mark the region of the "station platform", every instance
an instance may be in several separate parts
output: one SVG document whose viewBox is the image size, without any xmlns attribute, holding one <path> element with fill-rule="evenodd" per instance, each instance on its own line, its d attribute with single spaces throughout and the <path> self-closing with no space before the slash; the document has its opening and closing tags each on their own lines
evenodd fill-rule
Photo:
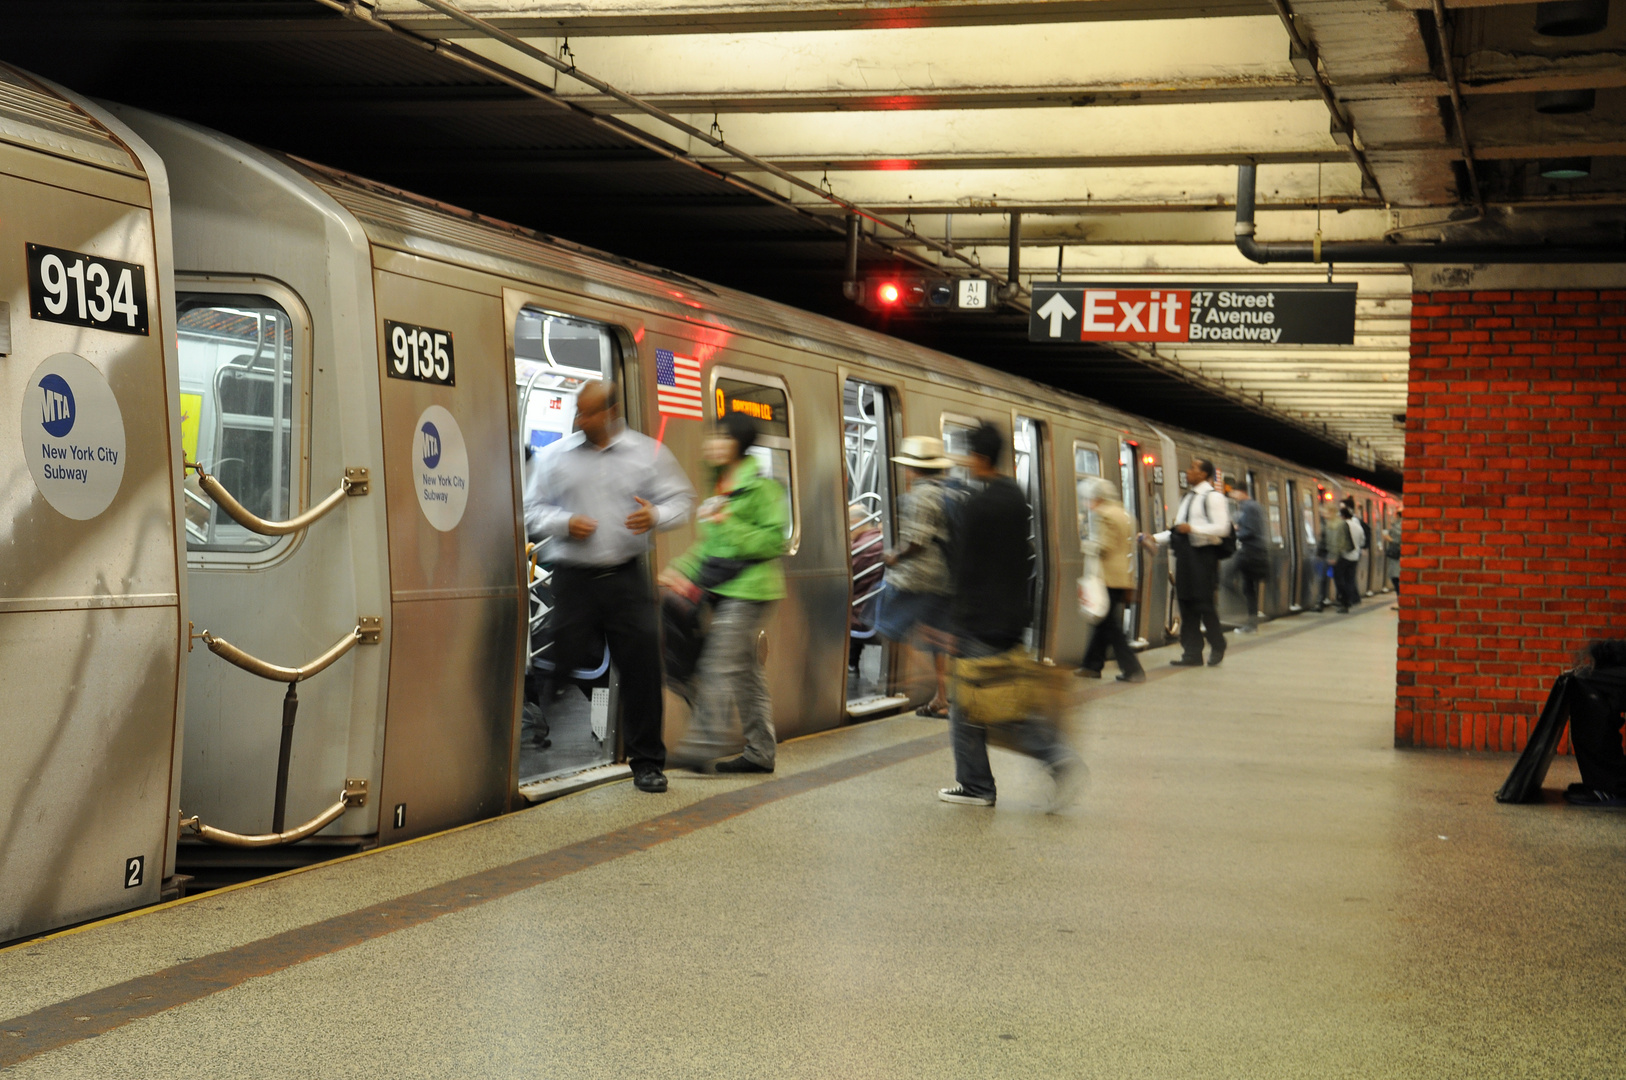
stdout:
<svg viewBox="0 0 1626 1080">
<path fill-rule="evenodd" d="M 907 716 L 786 743 L 774 777 L 700 777 L 675 770 L 665 797 L 613 783 L 460 830 L 161 907 L 0 951 L 0 1064 L 10 1076 L 459 1077 L 1478 1077 L 1615 1076 L 1626 1057 L 1626 892 L 1621 887 L 1626 818 L 1552 804 L 1501 807 L 1492 798 L 1512 759 L 1392 749 L 1396 614 L 1380 596 L 1352 615 L 1300 615 L 1235 640 L 1221 668 L 1169 669 L 1173 649 L 1147 653 L 1148 684 L 1092 683 L 1078 734 L 1092 780 L 1074 809 L 1047 816 L 1049 782 L 1035 763 L 994 750 L 1000 803 L 990 810 L 938 802 L 953 773 L 944 723 Z M 1575 769 L 1561 758 L 1546 784 L 1561 789 Z"/>
</svg>

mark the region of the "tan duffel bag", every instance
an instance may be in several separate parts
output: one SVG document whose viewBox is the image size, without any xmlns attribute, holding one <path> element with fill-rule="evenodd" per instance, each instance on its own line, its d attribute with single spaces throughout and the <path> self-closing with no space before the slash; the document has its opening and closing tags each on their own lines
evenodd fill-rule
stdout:
<svg viewBox="0 0 1626 1080">
<path fill-rule="evenodd" d="M 1051 663 L 1034 659 L 1024 647 L 1019 646 L 1004 653 L 982 658 L 957 658 L 953 666 L 954 684 L 952 692 L 966 719 L 973 723 L 984 725 L 1032 718 L 1059 721 L 1069 705 L 1071 682 L 1066 671 Z"/>
</svg>

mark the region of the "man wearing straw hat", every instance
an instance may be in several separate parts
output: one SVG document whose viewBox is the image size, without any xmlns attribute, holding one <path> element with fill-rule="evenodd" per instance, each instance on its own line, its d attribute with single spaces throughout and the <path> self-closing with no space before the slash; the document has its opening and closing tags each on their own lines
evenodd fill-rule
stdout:
<svg viewBox="0 0 1626 1080">
<path fill-rule="evenodd" d="M 900 503 L 898 545 L 884 556 L 886 586 L 877 609 L 876 628 L 891 641 L 906 641 L 916 637 L 917 626 L 942 627 L 946 624 L 949 599 L 952 591 L 947 558 L 950 501 L 954 498 L 944 474 L 954 463 L 945 453 L 942 440 L 928 436 L 908 436 L 901 441 L 900 453 L 891 460 L 905 467 L 910 488 Z M 949 715 L 946 688 L 946 657 L 936 648 L 922 643 L 933 655 L 936 677 L 934 698 L 918 711 L 918 715 L 945 718 Z"/>
</svg>

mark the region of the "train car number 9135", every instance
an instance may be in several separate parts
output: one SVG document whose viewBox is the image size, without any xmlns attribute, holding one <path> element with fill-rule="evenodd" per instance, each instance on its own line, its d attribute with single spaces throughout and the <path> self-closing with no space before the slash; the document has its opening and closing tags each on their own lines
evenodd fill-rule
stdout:
<svg viewBox="0 0 1626 1080">
<path fill-rule="evenodd" d="M 385 320 L 386 347 L 388 352 L 387 374 L 392 377 L 448 386 L 455 386 L 455 365 L 451 332 Z"/>
<path fill-rule="evenodd" d="M 31 312 L 33 319 L 136 335 L 148 335 L 148 312 L 145 272 L 142 266 L 27 242 L 26 253 Z"/>
</svg>

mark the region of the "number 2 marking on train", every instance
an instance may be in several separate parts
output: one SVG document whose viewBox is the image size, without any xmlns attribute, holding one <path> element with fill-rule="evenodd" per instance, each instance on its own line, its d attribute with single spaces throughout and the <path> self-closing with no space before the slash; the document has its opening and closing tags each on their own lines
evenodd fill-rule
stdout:
<svg viewBox="0 0 1626 1080">
<path fill-rule="evenodd" d="M 128 889 L 138 887 L 143 883 L 145 856 L 137 856 L 125 859 L 124 887 Z"/>
<path fill-rule="evenodd" d="M 389 356 L 386 372 L 392 377 L 449 386 L 455 385 L 455 371 L 452 336 L 450 332 L 386 320 L 385 325 Z"/>
</svg>

